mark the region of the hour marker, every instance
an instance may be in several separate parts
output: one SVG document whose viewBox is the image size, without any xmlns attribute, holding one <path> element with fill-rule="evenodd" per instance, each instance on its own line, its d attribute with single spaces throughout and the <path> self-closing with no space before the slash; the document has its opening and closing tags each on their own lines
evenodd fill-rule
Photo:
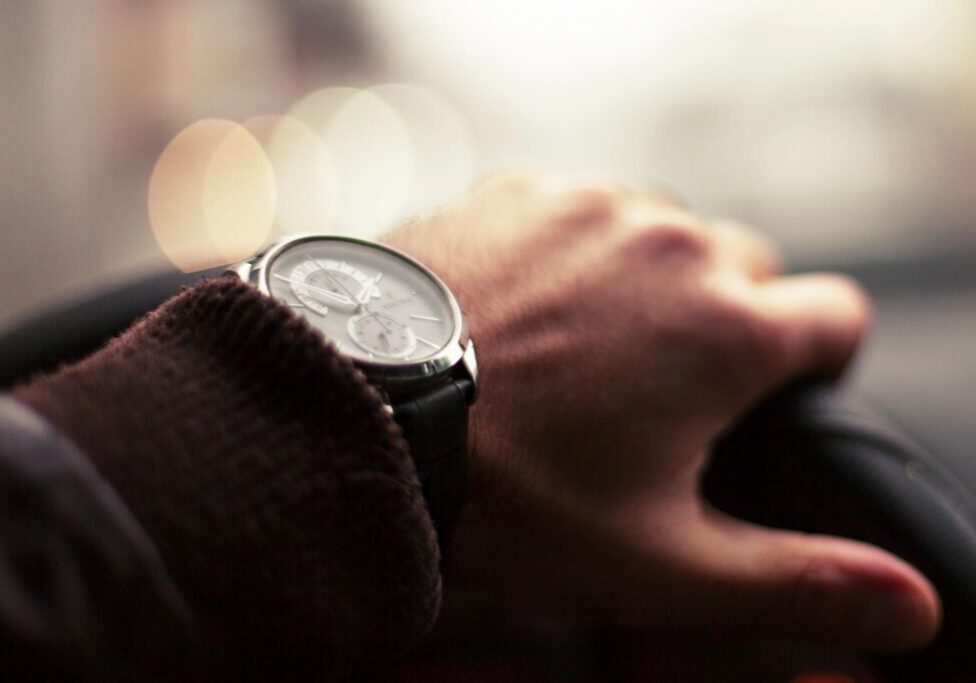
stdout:
<svg viewBox="0 0 976 683">
<path fill-rule="evenodd" d="M 442 322 L 441 319 L 435 317 L 413 314 L 409 316 L 412 319 L 435 322 Z"/>
<path fill-rule="evenodd" d="M 383 272 L 379 272 L 376 276 L 373 281 L 374 284 L 376 284 L 381 280 L 383 276 Z"/>
<path fill-rule="evenodd" d="M 306 304 L 297 302 L 293 303 L 291 302 L 286 303 L 289 307 L 296 308 L 300 308 L 306 306 L 304 305 Z"/>
<path fill-rule="evenodd" d="M 414 335 L 416 336 L 415 337 L 418 341 L 431 347 L 436 349 L 440 347 L 438 345 L 419 336 Z"/>
</svg>

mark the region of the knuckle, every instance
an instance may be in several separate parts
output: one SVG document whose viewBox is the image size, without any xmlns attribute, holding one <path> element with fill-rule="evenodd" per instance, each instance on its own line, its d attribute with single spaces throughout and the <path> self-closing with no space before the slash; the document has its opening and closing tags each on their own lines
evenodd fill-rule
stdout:
<svg viewBox="0 0 976 683">
<path fill-rule="evenodd" d="M 759 274 L 771 275 L 782 270 L 782 255 L 779 246 L 770 238 L 759 231 L 735 220 L 721 218 L 709 220 L 709 225 L 712 233 L 720 249 L 735 254 L 741 254 L 747 256 L 746 261 L 748 269 Z"/>
<path fill-rule="evenodd" d="M 656 223 L 639 229 L 628 236 L 623 247 L 626 253 L 630 253 L 639 258 L 652 260 L 667 259 L 701 260 L 709 255 L 712 245 L 705 233 L 693 226 L 675 221 Z"/>
<path fill-rule="evenodd" d="M 540 190 L 547 182 L 544 174 L 522 169 L 507 169 L 493 172 L 474 185 L 473 191 L 488 191 L 493 190 L 517 194 L 526 194 Z"/>
<path fill-rule="evenodd" d="M 597 210 L 606 210 L 615 209 L 621 200 L 620 192 L 608 185 L 591 184 L 576 187 L 568 191 L 569 196 L 582 206 L 586 207 L 590 207 Z"/>
<path fill-rule="evenodd" d="M 610 188 L 596 185 L 575 188 L 568 191 L 558 199 L 557 218 L 556 223 L 563 228 L 574 231 L 605 232 L 615 224 L 620 212 L 620 197 Z"/>
</svg>

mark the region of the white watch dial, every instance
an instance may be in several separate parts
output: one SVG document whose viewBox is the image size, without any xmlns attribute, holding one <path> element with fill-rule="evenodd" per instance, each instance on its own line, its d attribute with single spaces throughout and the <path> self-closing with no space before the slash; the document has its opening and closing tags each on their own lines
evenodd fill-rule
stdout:
<svg viewBox="0 0 976 683">
<path fill-rule="evenodd" d="M 449 296 L 442 286 L 423 269 L 406 257 L 377 245 L 338 238 L 310 238 L 295 243 L 280 252 L 268 266 L 266 285 L 270 293 L 303 315 L 343 352 L 355 359 L 372 363 L 397 365 L 420 362 L 435 355 L 449 345 L 460 322 L 455 317 Z"/>
<path fill-rule="evenodd" d="M 365 311 L 349 319 L 348 326 L 349 335 L 358 346 L 369 354 L 390 358 L 405 358 L 411 356 L 417 349 L 417 338 L 412 328 L 385 314 Z"/>
</svg>

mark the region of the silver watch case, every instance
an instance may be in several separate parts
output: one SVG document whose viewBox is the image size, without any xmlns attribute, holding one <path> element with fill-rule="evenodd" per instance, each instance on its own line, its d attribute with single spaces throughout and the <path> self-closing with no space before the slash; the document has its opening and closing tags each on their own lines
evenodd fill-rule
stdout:
<svg viewBox="0 0 976 683">
<path fill-rule="evenodd" d="M 360 368 L 371 382 L 394 395 L 409 392 L 447 377 L 468 376 L 477 389 L 478 373 L 474 345 L 469 336 L 466 319 L 455 296 L 437 275 L 411 257 L 391 247 L 372 241 L 342 236 L 308 234 L 288 237 L 274 244 L 254 257 L 228 267 L 226 272 L 237 276 L 267 296 L 271 296 L 268 279 L 269 267 L 279 254 L 300 243 L 320 240 L 349 242 L 385 251 L 408 262 L 425 273 L 442 290 L 449 304 L 453 318 L 457 323 L 448 344 L 435 356 L 416 363 L 404 364 L 386 364 L 352 359 L 356 366 Z"/>
</svg>

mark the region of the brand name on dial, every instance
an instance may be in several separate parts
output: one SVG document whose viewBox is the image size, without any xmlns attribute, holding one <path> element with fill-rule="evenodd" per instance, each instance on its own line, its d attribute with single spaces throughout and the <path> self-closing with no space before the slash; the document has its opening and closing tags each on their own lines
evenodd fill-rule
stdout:
<svg viewBox="0 0 976 683">
<path fill-rule="evenodd" d="M 384 310 L 390 311 L 398 308 L 410 303 L 413 299 L 409 297 L 405 297 L 400 299 L 387 303 L 383 305 Z"/>
</svg>

